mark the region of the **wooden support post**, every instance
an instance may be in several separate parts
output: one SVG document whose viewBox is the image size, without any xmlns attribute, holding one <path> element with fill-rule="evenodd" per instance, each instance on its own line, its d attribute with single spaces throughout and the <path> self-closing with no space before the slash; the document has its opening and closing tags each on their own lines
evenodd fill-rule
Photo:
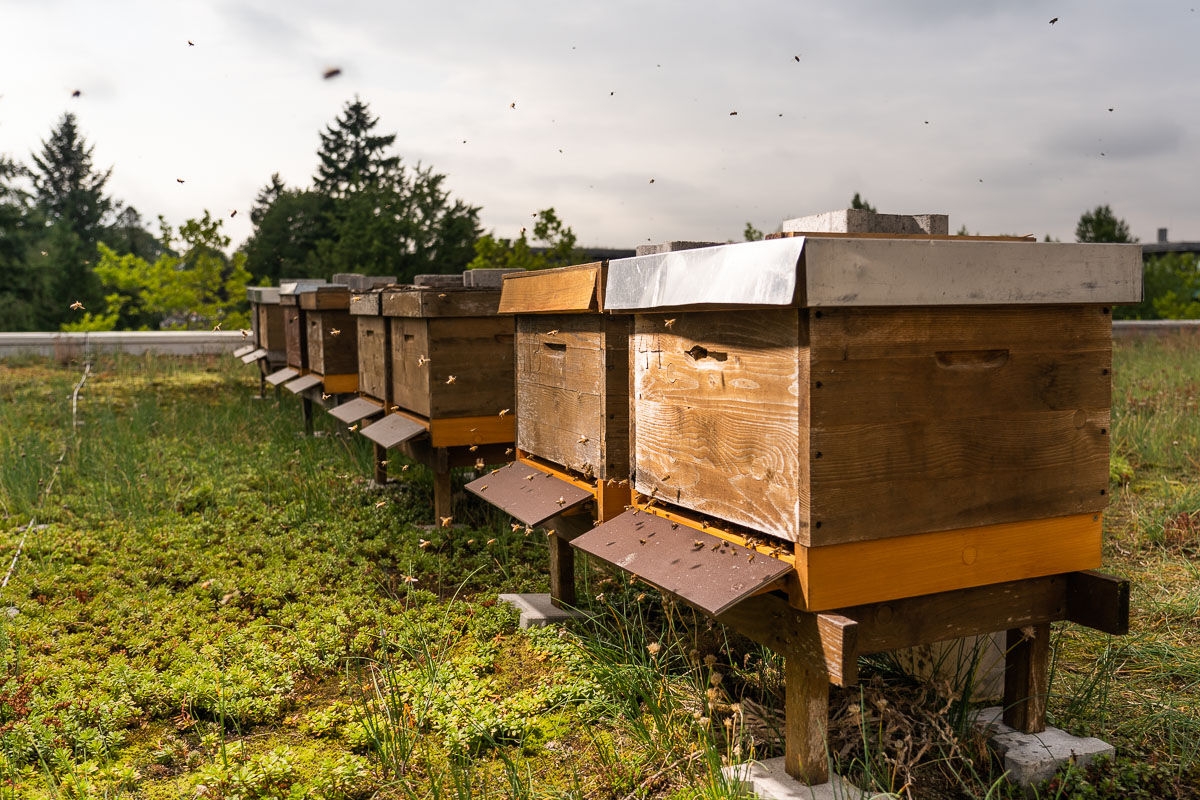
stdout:
<svg viewBox="0 0 1200 800">
<path fill-rule="evenodd" d="M 789 776 L 809 785 L 819 785 L 829 781 L 827 746 L 829 699 L 829 679 L 822 663 L 815 663 L 798 650 L 793 649 L 785 654 L 785 770 Z"/>
<path fill-rule="evenodd" d="M 552 604 L 558 608 L 575 606 L 577 602 L 575 583 L 575 570 L 574 549 L 557 531 L 549 536 L 550 574 L 550 595 Z"/>
<path fill-rule="evenodd" d="M 384 485 L 388 483 L 388 470 L 387 466 L 388 456 L 388 450 L 378 443 L 373 443 L 373 479 L 377 485 Z"/>
<path fill-rule="evenodd" d="M 314 434 L 313 411 L 313 401 L 307 397 L 302 397 L 302 410 L 305 432 L 306 435 L 311 436 Z"/>
<path fill-rule="evenodd" d="M 265 399 L 266 395 L 265 394 L 266 378 L 268 366 L 268 361 L 264 358 L 259 358 L 256 363 L 259 369 L 260 377 L 260 386 L 258 395 L 258 399 Z"/>
<path fill-rule="evenodd" d="M 1050 623 L 1041 623 L 1007 631 L 1004 691 L 1004 723 L 1025 733 L 1042 733 L 1046 727 L 1046 702 L 1048 687 L 1048 670 L 1050 635 Z"/>
<path fill-rule="evenodd" d="M 452 516 L 452 495 L 451 472 L 450 467 L 435 463 L 432 467 L 434 478 L 434 502 L 435 524 L 441 524 L 441 520 Z"/>
</svg>

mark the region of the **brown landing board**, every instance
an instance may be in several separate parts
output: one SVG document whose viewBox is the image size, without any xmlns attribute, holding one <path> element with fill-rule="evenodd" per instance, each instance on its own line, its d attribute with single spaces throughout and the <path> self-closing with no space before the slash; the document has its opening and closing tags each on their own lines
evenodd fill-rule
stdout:
<svg viewBox="0 0 1200 800">
<path fill-rule="evenodd" d="M 276 387 L 300 375 L 299 371 L 290 367 L 286 367 L 270 374 L 265 377 L 265 381 L 269 384 Z"/>
<path fill-rule="evenodd" d="M 382 413 L 383 409 L 380 404 L 362 397 L 358 397 L 330 409 L 330 414 L 346 424 L 352 424 L 366 418 Z"/>
<path fill-rule="evenodd" d="M 285 384 L 285 388 L 295 394 L 300 394 L 306 390 L 322 385 L 322 380 L 321 376 L 311 373 Z"/>
<path fill-rule="evenodd" d="M 269 355 L 269 351 L 264 348 L 253 349 L 251 352 L 242 355 L 241 359 L 244 364 L 249 364 Z"/>
<path fill-rule="evenodd" d="M 382 447 L 389 449 L 399 444 L 427 431 L 426 426 L 406 416 L 395 414 L 391 414 L 378 421 L 359 429 L 361 434 Z"/>
<path fill-rule="evenodd" d="M 538 526 L 547 520 L 592 499 L 592 493 L 565 481 L 520 462 L 513 462 L 467 484 L 465 488 L 529 526 Z"/>
<path fill-rule="evenodd" d="M 626 512 L 575 539 L 574 546 L 643 580 L 715 616 L 719 615 L 739 602 L 787 574 L 793 567 L 787 562 L 772 558 L 715 536 L 635 510 Z"/>
</svg>

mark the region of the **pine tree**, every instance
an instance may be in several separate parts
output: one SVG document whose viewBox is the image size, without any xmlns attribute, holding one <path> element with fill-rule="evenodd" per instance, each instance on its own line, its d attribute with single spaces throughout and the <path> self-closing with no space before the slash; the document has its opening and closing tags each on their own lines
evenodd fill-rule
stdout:
<svg viewBox="0 0 1200 800">
<path fill-rule="evenodd" d="M 400 168 L 400 156 L 387 156 L 386 152 L 394 142 L 396 135 L 377 135 L 371 134 L 379 120 L 371 115 L 367 104 L 357 97 L 347 103 L 341 115 L 320 134 L 319 163 L 314 181 L 316 190 L 335 199 L 341 199 L 370 185 L 386 184 Z"/>
<path fill-rule="evenodd" d="M 1105 204 L 1082 214 L 1076 228 L 1076 242 L 1106 243 L 1133 243 L 1137 241 L 1136 237 L 1131 237 L 1129 227 L 1125 221 L 1116 217 L 1109 205 Z"/>
<path fill-rule="evenodd" d="M 11 331 L 34 331 L 56 326 L 57 315 L 49 313 L 52 305 L 49 272 L 38 263 L 44 258 L 35 244 L 44 226 L 41 215 L 33 205 L 29 194 L 20 187 L 18 181 L 25 176 L 25 168 L 9 159 L 0 155 L 0 328 Z"/>
</svg>

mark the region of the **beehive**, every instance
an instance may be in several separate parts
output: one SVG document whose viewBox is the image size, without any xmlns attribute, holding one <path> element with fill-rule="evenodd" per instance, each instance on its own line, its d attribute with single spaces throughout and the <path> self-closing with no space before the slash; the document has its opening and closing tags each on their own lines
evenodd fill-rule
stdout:
<svg viewBox="0 0 1200 800">
<path fill-rule="evenodd" d="M 358 360 L 358 391 L 363 395 L 382 403 L 390 401 L 390 350 L 389 321 L 382 316 L 382 296 L 379 290 L 352 293 L 348 312 L 356 319 Z"/>
<path fill-rule="evenodd" d="M 968 240 L 951 237 L 896 238 L 809 236 L 610 261 L 605 308 L 635 314 L 631 345 L 635 481 L 636 491 L 702 519 L 773 537 L 793 549 L 803 608 L 823 609 L 1096 567 L 1100 559 L 1100 513 L 1107 503 L 1112 302 L 1138 302 L 1142 264 L 1138 247 Z"/>
<path fill-rule="evenodd" d="M 628 438 L 629 422 L 628 344 L 631 316 L 603 314 L 602 293 L 606 265 L 599 263 L 516 274 L 505 278 L 500 304 L 501 311 L 516 314 L 516 393 L 517 447 L 522 452 L 548 460 L 586 478 L 628 480 L 630 470 Z"/>
<path fill-rule="evenodd" d="M 306 329 L 307 367 L 310 372 L 321 377 L 325 393 L 332 394 L 350 393 L 358 389 L 358 361 L 356 319 L 349 312 L 350 290 L 341 284 L 315 287 L 298 295 L 300 308 L 305 312 L 302 323 Z"/>
<path fill-rule="evenodd" d="M 326 281 L 319 279 L 306 279 L 281 283 L 279 295 L 283 318 L 286 361 L 287 367 L 302 372 L 308 369 L 307 327 L 304 320 L 305 310 L 300 306 L 299 298 L 301 293 L 323 285 L 327 285 Z"/>
<path fill-rule="evenodd" d="M 427 421 L 432 447 L 512 442 L 514 438 L 513 346 L 514 329 L 513 316 L 497 314 L 500 294 L 499 290 L 465 288 L 459 279 L 458 285 L 395 287 L 382 292 L 381 310 L 390 325 L 392 402 L 402 411 Z"/>
<path fill-rule="evenodd" d="M 259 347 L 265 349 L 273 360 L 282 361 L 285 348 L 285 339 L 282 309 L 280 305 L 279 289 L 275 287 L 248 287 L 247 292 L 251 307 L 251 318 L 255 344 Z"/>
</svg>

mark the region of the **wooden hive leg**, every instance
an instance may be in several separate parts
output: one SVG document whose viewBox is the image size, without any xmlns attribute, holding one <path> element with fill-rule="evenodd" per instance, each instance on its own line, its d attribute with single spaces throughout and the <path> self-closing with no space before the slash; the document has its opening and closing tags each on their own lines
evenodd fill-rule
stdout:
<svg viewBox="0 0 1200 800">
<path fill-rule="evenodd" d="M 1007 631 L 1004 683 L 1004 724 L 1026 733 L 1042 733 L 1046 727 L 1046 701 L 1048 689 L 1048 667 L 1050 644 L 1050 623 L 1043 623 Z"/>
<path fill-rule="evenodd" d="M 449 454 L 446 448 L 437 448 L 429 465 L 434 473 L 434 501 L 435 523 L 440 524 L 443 519 L 452 518 L 452 493 L 451 470 L 449 463 Z"/>
<path fill-rule="evenodd" d="M 794 649 L 785 655 L 785 770 L 789 776 L 809 785 L 819 785 L 829 781 L 827 746 L 829 699 L 829 678 L 822 664 L 815 664 L 802 653 Z"/>
<path fill-rule="evenodd" d="M 258 399 L 265 399 L 267 367 L 267 362 L 265 358 L 261 358 L 256 361 L 258 366 L 260 375 L 260 386 L 258 395 Z"/>
<path fill-rule="evenodd" d="M 387 462 L 388 460 L 387 449 L 378 443 L 373 443 L 373 478 L 376 484 L 381 485 L 388 483 L 388 475 Z"/>
<path fill-rule="evenodd" d="M 312 436 L 314 432 L 313 413 L 313 401 L 307 397 L 302 397 L 302 411 L 305 431 L 305 435 Z"/>
<path fill-rule="evenodd" d="M 575 572 L 574 549 L 567 540 L 556 532 L 549 536 L 550 572 L 550 594 L 552 604 L 557 607 L 574 606 L 578 603 L 575 587 Z"/>
</svg>

